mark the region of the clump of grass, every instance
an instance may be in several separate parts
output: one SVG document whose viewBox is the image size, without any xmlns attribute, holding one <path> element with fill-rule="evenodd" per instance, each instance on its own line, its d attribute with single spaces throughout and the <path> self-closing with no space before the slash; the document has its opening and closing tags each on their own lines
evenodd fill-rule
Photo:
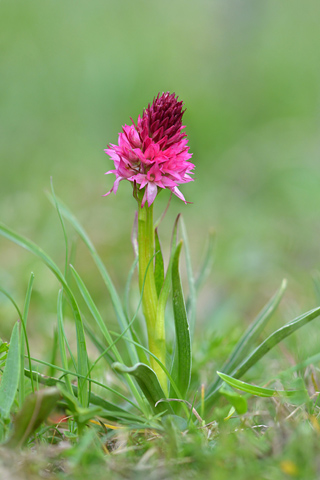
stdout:
<svg viewBox="0 0 320 480">
<path fill-rule="evenodd" d="M 302 402 L 308 409 L 313 403 L 304 384 L 293 389 L 283 388 L 278 378 L 275 388 L 256 386 L 239 379 L 277 344 L 303 326 L 319 316 L 320 308 L 313 309 L 278 329 L 259 344 L 258 339 L 277 308 L 286 289 L 285 281 L 251 324 L 230 353 L 228 359 L 210 379 L 205 389 L 198 384 L 195 375 L 191 380 L 191 341 L 194 328 L 189 328 L 188 317 L 194 323 L 197 294 L 206 274 L 212 247 L 211 241 L 196 279 L 191 264 L 186 229 L 182 220 L 178 218 L 174 228 L 171 257 L 168 269 L 170 275 L 163 276 L 163 282 L 167 282 L 167 292 L 171 289 L 174 302 L 175 347 L 164 365 L 140 340 L 135 327 L 143 293 L 143 287 L 138 307 L 130 318 L 128 307 L 123 306 L 106 268 L 84 229 L 61 201 L 56 198 L 52 189 L 52 201 L 57 210 L 64 233 L 66 253 L 63 273 L 52 259 L 34 243 L 1 224 L 0 231 L 2 235 L 40 258 L 60 282 L 61 287 L 57 294 L 57 349 L 61 360 L 51 363 L 32 356 L 28 342 L 27 319 L 34 279 L 31 275 L 22 313 L 10 294 L 2 289 L 18 313 L 19 321 L 14 326 L 9 344 L 3 342 L 0 347 L 2 375 L 0 387 L 1 441 L 11 447 L 34 444 L 40 438 L 46 442 L 58 443 L 66 439 L 72 443 L 93 431 L 102 446 L 108 447 L 108 440 L 120 429 L 127 432 L 143 432 L 147 436 L 161 437 L 171 424 L 170 430 L 177 433 L 197 431 L 200 438 L 210 436 L 213 424 L 223 418 L 245 417 L 249 413 L 248 401 L 253 397 L 268 397 L 296 405 Z M 69 264 L 69 243 L 64 222 L 70 223 L 87 247 L 109 292 L 119 325 L 119 332 L 109 330 L 85 283 L 74 266 Z M 179 273 L 179 256 L 182 245 L 178 240 L 177 226 L 180 221 L 186 253 L 189 298 L 184 302 Z M 77 347 L 76 356 L 70 347 L 64 325 L 66 308 L 71 308 L 76 327 Z M 150 363 L 151 357 L 158 364 L 166 376 L 169 386 L 166 396 Z M 43 423 L 57 407 L 61 413 L 59 423 L 47 426 Z M 135 260 L 127 281 L 125 305 L 128 305 L 132 279 L 137 260 Z M 88 356 L 87 341 L 93 343 L 100 353 L 93 362 Z M 107 383 L 100 380 L 102 364 L 114 372 Z M 57 374 L 51 377 L 38 370 L 39 364 Z M 78 305 L 81 296 L 91 320 Z M 228 405 L 226 409 L 221 418 L 221 405 Z M 156 258 L 160 251 L 158 239 L 156 245 Z M 311 358 L 304 361 L 304 367 L 315 359 Z M 131 433 L 129 438 L 138 438 Z"/>
</svg>

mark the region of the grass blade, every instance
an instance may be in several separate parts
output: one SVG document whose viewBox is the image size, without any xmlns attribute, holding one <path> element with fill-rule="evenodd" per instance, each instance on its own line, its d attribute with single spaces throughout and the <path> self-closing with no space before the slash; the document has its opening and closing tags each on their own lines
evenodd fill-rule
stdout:
<svg viewBox="0 0 320 480">
<path fill-rule="evenodd" d="M 77 285 L 84 300 L 98 326 L 108 345 L 115 357 L 119 363 L 123 363 L 123 359 L 111 337 L 109 332 L 101 316 L 99 311 L 94 302 L 90 294 L 81 278 L 75 269 L 71 264 L 70 266 L 71 270 L 76 281 Z M 135 385 L 130 376 L 126 376 L 128 382 L 131 390 L 138 402 L 141 402 L 141 396 L 138 391 Z M 128 330 L 130 336 L 131 334 L 128 328 L 130 325 L 129 323 L 126 328 Z M 104 352 L 103 355 L 104 357 L 107 352 Z"/>
<path fill-rule="evenodd" d="M 80 276 L 72 265 L 70 265 L 70 268 L 79 290 L 86 304 L 98 326 L 103 336 L 113 352 L 117 360 L 121 362 L 122 360 L 117 348 L 114 344 L 107 327 L 104 322 L 101 315 L 92 298 L 89 292 Z"/>
<path fill-rule="evenodd" d="M 100 353 L 103 353 L 103 356 L 108 365 L 110 365 L 115 362 L 114 358 L 109 352 L 105 353 L 106 348 L 104 344 L 101 341 L 100 336 L 93 331 L 93 330 L 86 320 L 84 318 L 84 325 L 85 331 L 87 335 Z"/>
<path fill-rule="evenodd" d="M 228 375 L 224 374 L 220 372 L 217 372 L 220 378 L 232 387 L 255 396 L 264 397 L 270 397 L 279 396 L 288 397 L 295 396 L 301 393 L 301 390 L 294 390 L 284 391 L 278 390 L 261 387 L 255 386 L 239 380 Z"/>
<path fill-rule="evenodd" d="M 68 369 L 68 363 L 66 349 L 64 336 L 63 319 L 63 290 L 61 289 L 58 294 L 57 307 L 58 334 L 58 338 L 60 354 L 61 362 L 63 368 Z M 67 390 L 72 394 L 72 387 L 70 379 L 68 375 L 64 377 Z"/>
<path fill-rule="evenodd" d="M 206 248 L 201 268 L 195 281 L 195 287 L 197 291 L 198 291 L 209 275 L 211 271 L 213 262 L 214 255 L 213 255 L 215 244 L 215 234 L 214 230 L 210 230 L 212 231 L 209 231 L 208 242 L 207 248 Z"/>
<path fill-rule="evenodd" d="M 280 328 L 273 333 L 252 352 L 240 365 L 231 372 L 231 376 L 237 379 L 241 378 L 246 372 L 274 347 L 284 339 L 320 315 L 320 307 L 318 307 L 298 317 L 284 326 Z M 205 398 L 206 408 L 210 408 L 213 404 L 219 394 L 219 385 L 216 389 L 209 393 Z"/>
<path fill-rule="evenodd" d="M 85 377 L 79 374 L 65 368 L 54 365 L 55 369 L 59 371 L 63 372 L 64 375 L 68 374 L 72 376 L 77 377 L 78 381 L 78 385 L 80 385 L 80 380 L 88 381 L 91 383 L 103 388 L 103 389 L 107 390 L 112 393 L 129 403 L 134 407 L 141 410 L 139 406 L 137 405 L 130 399 L 118 391 L 109 386 L 91 378 Z M 52 366 L 50 363 L 36 358 L 31 357 L 31 360 L 40 364 L 50 367 Z M 81 391 L 79 387 L 77 390 L 79 399 L 80 399 L 80 395 Z M 59 379 L 59 382 L 64 384 L 63 380 Z M 92 394 L 88 392 L 88 398 Z M 46 377 L 49 378 L 51 377 Z M 72 387 L 73 389 L 73 384 Z"/>
<path fill-rule="evenodd" d="M 31 297 L 33 283 L 34 281 L 34 275 L 35 274 L 31 273 L 28 285 L 25 301 L 22 319 L 22 328 L 20 332 L 20 366 L 21 372 L 24 371 L 25 353 L 25 345 L 26 343 L 29 365 L 30 370 L 31 368 L 31 363 L 29 346 L 27 334 L 26 329 L 27 323 L 27 319 Z M 23 375 L 20 375 L 19 388 L 19 404 L 21 408 L 25 398 L 25 380 Z M 34 392 L 33 378 L 31 382 L 32 391 Z"/>
<path fill-rule="evenodd" d="M 225 388 L 222 386 L 219 391 L 221 395 L 223 395 L 234 408 L 237 412 L 239 415 L 243 415 L 247 412 L 248 408 L 247 400 L 246 400 L 245 396 L 239 394 L 230 388 Z"/>
<path fill-rule="evenodd" d="M 227 374 L 231 373 L 237 364 L 239 364 L 246 354 L 250 346 L 251 348 L 271 318 L 278 306 L 285 292 L 287 285 L 287 281 L 284 279 L 279 289 L 257 316 L 255 320 L 250 325 L 235 347 L 229 358 L 222 367 L 221 371 Z M 221 383 L 220 377 L 218 378 L 208 390 L 208 395 L 218 387 Z"/>
<path fill-rule="evenodd" d="M 298 317 L 291 322 L 282 327 L 277 330 L 272 334 L 253 351 L 253 353 L 246 358 L 239 367 L 237 367 L 231 375 L 237 378 L 241 378 L 250 368 L 276 345 L 284 339 L 320 315 L 320 307 L 318 307 Z"/>
<path fill-rule="evenodd" d="M 286 279 L 284 279 L 279 289 L 267 304 L 258 315 L 249 327 L 245 333 L 236 346 L 229 360 L 223 369 L 223 371 L 230 371 L 234 368 L 235 364 L 242 360 L 246 353 L 248 348 L 251 347 L 258 338 L 269 321 L 277 308 L 285 292 L 287 285 Z"/>
<path fill-rule="evenodd" d="M 2 418 L 6 419 L 9 417 L 11 408 L 14 402 L 19 383 L 20 371 L 21 364 L 20 359 L 20 346 L 19 325 L 17 321 L 13 328 L 10 340 L 10 344 L 7 356 L 6 364 L 4 369 L 0 386 L 0 414 Z"/>
<path fill-rule="evenodd" d="M 169 263 L 164 281 L 162 285 L 161 291 L 158 300 L 156 325 L 161 325 L 161 322 L 164 322 L 165 316 L 165 311 L 170 291 L 172 282 L 172 278 L 171 278 L 173 259 L 176 251 L 177 235 L 180 216 L 179 214 L 175 221 L 173 229 L 171 244 L 171 251 L 170 256 Z"/>
<path fill-rule="evenodd" d="M 4 294 L 8 299 L 11 303 L 15 309 L 17 313 L 20 320 L 21 322 L 22 320 L 22 314 L 17 304 L 13 298 L 6 290 L 1 287 L 0 288 L 0 292 Z"/>
<path fill-rule="evenodd" d="M 195 281 L 191 262 L 191 258 L 188 238 L 186 229 L 185 224 L 182 217 L 181 218 L 180 224 L 181 228 L 181 233 L 184 245 L 184 249 L 186 262 L 187 274 L 189 289 L 189 294 L 188 299 L 186 304 L 186 308 L 188 315 L 189 324 L 190 330 L 190 337 L 192 342 L 196 319 L 197 295 Z"/>
<path fill-rule="evenodd" d="M 81 375 L 81 378 L 85 378 L 88 371 L 88 363 L 85 338 L 81 315 L 75 298 L 63 275 L 53 260 L 39 247 L 35 243 L 13 231 L 1 223 L 0 224 L 0 234 L 13 242 L 29 251 L 42 260 L 53 273 L 61 284 L 70 301 L 75 320 L 77 337 L 78 371 Z M 80 386 L 79 397 L 82 405 L 86 407 L 88 400 L 88 394 L 86 382 L 80 379 L 79 388 Z"/>
<path fill-rule="evenodd" d="M 60 210 L 59 205 L 56 198 L 54 190 L 52 177 L 51 176 L 50 181 L 52 195 L 59 219 L 62 229 L 64 238 L 65 246 L 65 262 L 64 275 L 66 279 L 67 277 L 68 265 L 69 251 L 69 247 L 68 238 L 65 227 L 64 223 Z"/>
<path fill-rule="evenodd" d="M 114 420 L 120 418 L 127 418 L 131 419 L 135 421 L 144 421 L 145 419 L 126 411 L 125 409 L 108 401 L 96 394 L 92 392 L 90 392 L 89 402 L 90 404 L 102 407 L 105 411 L 105 416 L 107 412 L 113 415 L 112 419 Z M 29 379 L 32 376 L 35 381 L 40 384 L 50 387 L 64 384 L 63 380 L 57 378 L 49 377 L 38 372 L 33 371 L 31 372 L 26 368 L 24 372 Z M 78 397 L 78 388 L 76 385 L 72 385 L 72 389 L 75 396 Z M 104 414 L 101 415 L 104 416 Z"/>
<path fill-rule="evenodd" d="M 69 210 L 57 197 L 55 200 L 59 206 L 60 212 L 65 219 L 69 221 L 87 247 L 100 273 L 109 292 L 111 299 L 118 321 L 121 331 L 126 329 L 128 322 L 119 296 L 108 273 L 106 268 L 87 234 L 75 217 Z M 128 344 L 128 351 L 132 363 L 136 363 L 138 360 L 138 356 L 135 348 L 133 344 Z"/>
</svg>

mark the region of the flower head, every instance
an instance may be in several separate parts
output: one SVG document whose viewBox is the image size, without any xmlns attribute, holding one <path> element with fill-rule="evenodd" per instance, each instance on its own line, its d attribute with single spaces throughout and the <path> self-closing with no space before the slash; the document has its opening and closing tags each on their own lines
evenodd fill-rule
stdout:
<svg viewBox="0 0 320 480">
<path fill-rule="evenodd" d="M 106 174 L 114 173 L 116 178 L 113 186 L 106 196 L 112 192 L 116 193 L 121 180 L 127 179 L 140 189 L 145 189 L 141 205 L 143 207 L 146 201 L 150 207 L 157 195 L 159 188 L 167 188 L 187 204 L 184 197 L 178 188 L 178 185 L 192 181 L 191 175 L 194 165 L 188 160 L 193 156 L 189 152 L 186 135 L 182 130 L 186 127 L 182 126 L 183 102 L 178 100 L 174 93 L 167 92 L 154 98 L 153 103 L 144 110 L 142 116 L 139 115 L 136 125 L 132 119 L 132 125 L 124 125 L 118 139 L 118 145 L 110 144 L 105 151 L 114 162 L 115 169 L 109 170 Z"/>
</svg>

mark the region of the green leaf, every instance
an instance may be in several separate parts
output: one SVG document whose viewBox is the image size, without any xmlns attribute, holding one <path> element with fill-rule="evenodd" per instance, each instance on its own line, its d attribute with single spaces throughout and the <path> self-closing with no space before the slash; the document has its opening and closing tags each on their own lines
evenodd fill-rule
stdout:
<svg viewBox="0 0 320 480">
<path fill-rule="evenodd" d="M 214 257 L 213 252 L 214 254 L 215 240 L 215 234 L 214 230 L 209 231 L 207 248 L 206 248 L 201 267 L 197 277 L 195 281 L 195 287 L 197 291 L 198 291 L 209 275 L 211 271 Z"/>
<path fill-rule="evenodd" d="M 299 363 L 291 367 L 290 367 L 284 371 L 280 372 L 275 378 L 284 378 L 289 375 L 300 370 L 304 369 L 308 366 L 312 364 L 316 364 L 320 362 L 320 353 L 315 354 L 303 360 Z"/>
<path fill-rule="evenodd" d="M 187 233 L 186 229 L 185 224 L 181 216 L 180 226 L 181 224 L 181 233 L 183 241 L 186 261 L 187 273 L 188 282 L 189 290 L 189 295 L 186 304 L 186 310 L 188 314 L 188 317 L 190 329 L 190 334 L 191 340 L 194 332 L 196 317 L 197 295 L 195 281 L 191 262 L 191 258 Z"/>
<path fill-rule="evenodd" d="M 11 408 L 15 399 L 16 393 L 18 388 L 20 373 L 20 349 L 19 326 L 18 321 L 13 328 L 10 340 L 10 344 L 5 367 L 2 376 L 0 387 L 0 416 L 5 419 L 9 418 Z"/>
<path fill-rule="evenodd" d="M 287 281 L 284 279 L 279 289 L 261 311 L 256 318 L 250 325 L 235 347 L 228 360 L 222 368 L 222 372 L 228 373 L 232 371 L 235 367 L 246 355 L 249 348 L 254 345 L 254 344 L 271 318 L 278 306 L 285 292 L 287 285 Z"/>
<path fill-rule="evenodd" d="M 59 390 L 54 387 L 46 388 L 35 392 L 27 396 L 20 410 L 14 420 L 14 430 L 12 435 L 7 443 L 7 446 L 13 448 L 20 447 L 26 443 L 28 439 L 41 424 L 48 417 L 50 413 L 56 406 L 58 401 L 61 397 Z"/>
<path fill-rule="evenodd" d="M 81 315 L 76 300 L 63 275 L 56 264 L 53 261 L 44 251 L 31 241 L 13 231 L 4 225 L 0 223 L 0 234 L 13 242 L 29 251 L 42 260 L 53 273 L 61 284 L 70 301 L 74 316 L 76 326 L 77 342 L 78 364 L 78 372 L 85 378 L 88 371 L 88 363 L 85 338 Z M 85 380 L 81 379 L 79 383 L 80 390 L 79 395 L 83 406 L 87 406 L 88 398 L 87 384 Z"/>
<path fill-rule="evenodd" d="M 57 203 L 59 207 L 61 215 L 68 221 L 70 222 L 73 227 L 87 247 L 100 273 L 109 292 L 111 299 L 117 318 L 121 331 L 125 330 L 128 324 L 126 316 L 124 312 L 120 298 L 115 288 L 107 270 L 90 239 L 85 231 L 78 221 L 65 205 L 57 198 L 53 201 L 52 197 L 49 197 L 53 203 Z M 138 362 L 138 356 L 134 345 L 130 343 L 127 347 L 132 363 Z"/>
<path fill-rule="evenodd" d="M 78 379 L 78 384 L 80 384 L 80 380 L 87 380 L 91 383 L 99 386 L 111 392 L 115 395 L 119 396 L 122 399 L 133 405 L 135 407 L 139 409 L 139 407 L 129 398 L 122 394 L 119 390 L 115 390 L 115 389 L 92 378 L 83 378 L 83 376 L 78 373 L 75 373 L 69 370 L 63 368 L 56 365 L 54 365 L 55 369 L 64 373 L 65 374 L 73 375 L 77 377 Z M 40 364 L 45 365 L 48 367 L 52 367 L 53 365 L 48 362 L 35 358 L 31 357 L 31 360 Z M 76 391 L 78 392 L 77 396 L 81 399 L 80 394 L 80 388 Z"/>
<path fill-rule="evenodd" d="M 128 367 L 122 364 L 118 363 L 114 363 L 112 366 L 116 372 L 125 374 L 127 373 L 132 375 L 136 378 L 139 385 L 150 405 L 156 414 L 157 413 L 164 412 L 173 413 L 172 406 L 159 403 L 155 408 L 155 404 L 161 399 L 165 398 L 165 395 L 162 389 L 155 373 L 150 367 L 144 364 L 140 363 L 137 364 L 132 367 Z"/>
<path fill-rule="evenodd" d="M 157 293 L 157 294 L 159 298 L 160 294 L 164 281 L 164 264 L 162 252 L 159 238 L 157 228 L 155 230 L 155 262 L 154 275 Z"/>
<path fill-rule="evenodd" d="M 56 198 L 54 190 L 52 176 L 50 180 L 50 181 L 52 197 L 54 201 L 54 203 L 59 219 L 62 229 L 64 238 L 65 246 L 65 264 L 64 275 L 66 279 L 67 277 L 68 268 L 69 250 L 68 237 L 66 231 L 63 219 L 61 214 L 59 205 Z"/>
<path fill-rule="evenodd" d="M 313 276 L 313 281 L 315 293 L 316 299 L 318 304 L 319 302 L 320 304 L 320 273 L 318 272 L 316 272 Z"/>
<path fill-rule="evenodd" d="M 107 327 L 105 323 L 86 286 L 80 276 L 72 265 L 70 265 L 71 270 L 75 280 L 78 288 L 86 304 L 99 328 L 99 329 L 107 343 L 110 347 L 118 361 L 122 362 L 122 359 L 119 353 L 117 348 L 114 344 Z"/>
<path fill-rule="evenodd" d="M 2 340 L 0 340 L 0 354 L 5 353 L 7 353 L 9 348 L 9 344 L 6 342 L 2 342 Z"/>
<path fill-rule="evenodd" d="M 300 328 L 307 324 L 320 315 L 320 307 L 318 307 L 298 317 L 291 322 L 280 328 L 273 333 L 252 352 L 240 365 L 231 372 L 231 376 L 237 379 L 241 378 L 242 376 L 277 344 Z M 219 385 L 217 388 L 209 393 L 206 397 L 206 408 L 210 408 L 213 404 L 219 394 Z"/>
<path fill-rule="evenodd" d="M 81 407 L 81 406 L 73 394 L 66 390 L 62 385 L 58 385 L 58 389 L 61 395 L 67 403 L 68 413 L 70 413 L 78 424 L 83 425 L 96 416 L 102 414 L 102 408 L 99 406 L 90 406 L 85 408 Z"/>
<path fill-rule="evenodd" d="M 181 399 L 182 397 L 181 393 L 179 389 L 171 375 L 166 367 L 151 351 L 142 345 L 135 342 L 137 348 L 143 350 L 148 353 L 149 357 L 153 357 L 154 359 L 165 373 L 172 387 L 174 394 L 176 398 Z M 188 415 L 188 410 L 186 406 L 184 400 L 182 403 L 183 409 L 184 407 L 186 412 Z M 114 332 L 111 333 L 119 338 L 120 336 L 118 333 Z M 132 340 L 125 337 L 122 337 L 127 341 L 132 341 Z M 143 362 L 138 362 L 141 363 Z"/>
<path fill-rule="evenodd" d="M 22 320 L 22 314 L 18 306 L 13 298 L 6 290 L 1 287 L 0 288 L 0 292 L 4 294 L 9 300 L 14 307 L 17 313 L 20 320 Z"/>
<path fill-rule="evenodd" d="M 217 372 L 221 379 L 225 381 L 229 385 L 232 387 L 250 394 L 261 397 L 276 397 L 274 396 L 291 397 L 296 396 L 301 393 L 301 390 L 287 390 L 289 391 L 283 390 L 284 391 L 255 386 L 239 380 L 228 375 L 224 374 L 220 372 Z"/>
<path fill-rule="evenodd" d="M 27 333 L 26 330 L 28 313 L 31 297 L 32 290 L 34 279 L 34 275 L 35 274 L 31 273 L 28 285 L 25 301 L 22 320 L 22 328 L 20 332 L 20 353 L 21 373 L 24 369 L 25 355 L 25 345 L 26 343 L 28 357 L 29 367 L 31 370 L 31 365 L 30 352 Z M 23 403 L 25 398 L 24 384 L 25 380 L 24 375 L 20 375 L 19 396 L 19 403 L 20 407 Z M 33 378 L 31 382 L 32 391 L 34 392 Z"/>
<path fill-rule="evenodd" d="M 70 265 L 71 270 L 73 275 L 75 279 L 80 292 L 84 300 L 99 328 L 109 347 L 103 352 L 103 357 L 107 353 L 108 349 L 111 349 L 116 359 L 119 363 L 123 363 L 123 360 L 114 342 L 111 337 L 108 329 L 103 320 L 101 315 L 92 298 L 84 283 L 74 267 Z M 137 401 L 141 404 L 141 396 L 136 387 L 133 381 L 128 374 L 126 378 L 131 390 L 135 397 Z M 133 338 L 129 328 L 136 317 L 137 311 L 133 318 L 132 322 L 128 323 L 126 329 L 121 333 L 125 333 L 127 331 L 129 338 Z"/>
<path fill-rule="evenodd" d="M 191 372 L 191 348 L 189 328 L 184 301 L 179 271 L 179 261 L 182 244 L 182 240 L 178 245 L 173 259 L 172 270 L 172 282 L 173 308 L 175 325 L 176 339 L 175 357 L 172 374 L 175 381 L 176 381 L 183 398 L 185 398 L 190 382 Z"/>
<path fill-rule="evenodd" d="M 177 239 L 178 223 L 179 225 L 180 213 L 176 219 L 174 224 L 171 243 L 171 251 L 170 256 L 169 263 L 164 281 L 162 285 L 161 291 L 158 299 L 157 310 L 157 314 L 156 325 L 161 325 L 165 318 L 165 311 L 170 291 L 172 282 L 171 276 L 173 260 L 177 247 L 176 248 Z"/>
<path fill-rule="evenodd" d="M 87 335 L 91 341 L 95 346 L 100 353 L 101 354 L 103 354 L 103 356 L 108 365 L 111 365 L 115 360 L 112 355 L 108 352 L 105 352 L 106 348 L 105 343 L 104 345 L 101 341 L 101 336 L 100 334 L 95 332 L 84 318 L 84 325 L 85 331 Z"/>
<path fill-rule="evenodd" d="M 63 325 L 63 299 L 62 301 L 63 294 L 63 290 L 61 289 L 58 294 L 57 307 L 58 334 L 58 338 L 60 355 L 62 366 L 63 368 L 68 369 L 68 364 L 66 348 L 65 341 L 65 337 Z M 68 391 L 72 394 L 72 387 L 70 377 L 67 375 L 65 375 L 64 379 Z"/>
<path fill-rule="evenodd" d="M 284 339 L 296 331 L 316 318 L 320 315 L 320 307 L 318 307 L 298 317 L 291 322 L 282 327 L 277 330 L 272 334 L 253 351 L 232 373 L 233 377 L 240 378 L 254 365 L 276 345 Z"/>
<path fill-rule="evenodd" d="M 131 419 L 135 421 L 144 421 L 144 418 L 133 414 L 118 406 L 108 401 L 96 394 L 92 392 L 90 392 L 89 402 L 93 405 L 100 406 L 102 409 L 101 417 L 108 418 L 112 420 L 124 419 Z M 49 377 L 40 373 L 35 371 L 31 372 L 25 368 L 24 374 L 29 378 L 33 376 L 34 381 L 40 384 L 46 385 L 48 387 L 64 385 L 63 380 L 57 378 Z M 78 388 L 76 385 L 72 385 L 72 389 L 75 396 L 78 397 Z"/>
<path fill-rule="evenodd" d="M 222 387 L 220 389 L 220 394 L 224 396 L 234 408 L 240 416 L 246 413 L 248 409 L 247 401 L 245 397 L 230 389 L 229 389 Z"/>
<path fill-rule="evenodd" d="M 259 313 L 253 322 L 249 326 L 245 333 L 240 339 L 233 350 L 229 358 L 222 367 L 220 370 L 227 374 L 232 372 L 238 363 L 239 364 L 246 354 L 249 348 L 252 347 L 271 318 L 278 306 L 285 292 L 287 284 L 286 280 L 283 280 L 279 289 L 275 294 Z M 207 392 L 207 398 L 209 398 L 212 393 L 217 391 L 217 389 L 221 383 L 221 379 L 218 377 L 208 389 Z"/>
</svg>

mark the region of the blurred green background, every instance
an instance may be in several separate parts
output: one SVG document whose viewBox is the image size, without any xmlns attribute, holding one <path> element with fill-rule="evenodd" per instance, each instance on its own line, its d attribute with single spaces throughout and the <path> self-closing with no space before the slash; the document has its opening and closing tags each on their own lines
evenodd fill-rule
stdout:
<svg viewBox="0 0 320 480">
<path fill-rule="evenodd" d="M 175 197 L 161 230 L 165 251 L 175 215 L 182 211 L 188 229 L 193 262 L 196 270 L 203 251 L 208 228 L 214 227 L 217 235 L 214 269 L 200 298 L 198 313 L 200 329 L 205 320 L 213 330 L 234 325 L 242 329 L 279 285 L 283 277 L 288 278 L 289 286 L 281 316 L 281 323 L 316 305 L 311 276 L 320 264 L 320 166 L 319 161 L 320 51 L 319 2 L 308 1 L 204 0 L 144 0 L 6 1 L 0 3 L 0 98 L 1 145 L 0 204 L 2 221 L 35 241 L 63 267 L 64 243 L 58 219 L 45 194 L 52 175 L 56 194 L 67 203 L 86 228 L 105 262 L 119 291 L 123 292 L 126 276 L 133 258 L 130 237 L 135 207 L 129 184 L 121 183 L 117 196 L 102 197 L 111 187 L 113 178 L 104 174 L 113 165 L 103 151 L 109 142 L 115 143 L 122 125 L 137 117 L 159 91 L 176 91 L 187 107 L 184 120 L 196 169 L 195 182 L 182 187 L 183 194 L 194 204 L 186 206 Z M 21 308 L 30 271 L 35 271 L 35 283 L 29 329 L 40 338 L 36 348 L 45 349 L 46 339 L 51 337 L 55 320 L 57 284 L 52 275 L 28 253 L 0 238 L 0 283 L 14 295 Z M 85 277 L 93 295 L 112 322 L 113 316 L 105 289 L 86 251 L 79 242 L 75 265 Z M 16 315 L 12 308 L 2 296 L 0 300 L 1 337 L 7 338 Z M 168 199 L 167 191 L 158 198 L 157 211 L 160 215 Z M 304 347 L 308 354 L 311 347 L 307 341 Z"/>
</svg>

